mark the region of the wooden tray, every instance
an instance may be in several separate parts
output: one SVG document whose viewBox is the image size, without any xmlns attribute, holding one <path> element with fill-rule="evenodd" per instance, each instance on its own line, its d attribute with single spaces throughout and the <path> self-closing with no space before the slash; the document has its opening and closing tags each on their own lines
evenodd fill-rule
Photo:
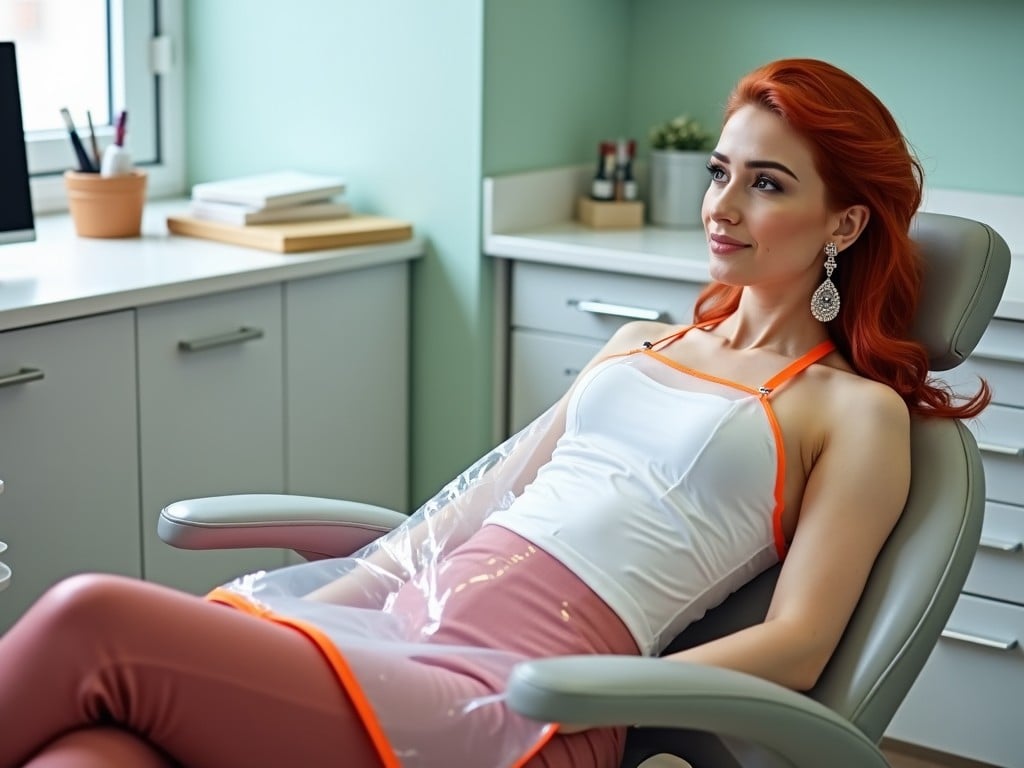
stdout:
<svg viewBox="0 0 1024 768">
<path fill-rule="evenodd" d="M 282 253 L 294 253 L 331 248 L 406 240 L 412 237 L 412 226 L 409 222 L 370 215 L 353 215 L 344 218 L 244 226 L 196 219 L 182 214 L 167 217 L 168 231 L 177 234 L 202 238 Z"/>
</svg>

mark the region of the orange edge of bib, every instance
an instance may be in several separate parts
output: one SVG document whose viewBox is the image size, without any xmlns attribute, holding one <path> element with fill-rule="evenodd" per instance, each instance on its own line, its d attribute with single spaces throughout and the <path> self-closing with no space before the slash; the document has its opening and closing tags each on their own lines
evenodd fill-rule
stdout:
<svg viewBox="0 0 1024 768">
<path fill-rule="evenodd" d="M 224 588 L 216 588 L 205 597 L 210 601 L 224 604 L 254 616 L 272 621 L 300 632 L 314 644 L 330 665 L 345 692 L 350 698 L 385 768 L 402 768 L 400 763 L 377 717 L 349 665 L 342 654 L 320 629 L 306 622 L 278 615 L 253 603 L 249 600 Z"/>
<path fill-rule="evenodd" d="M 385 768 L 402 768 L 400 763 L 368 699 L 343 655 L 322 631 L 307 622 L 280 616 L 223 587 L 212 590 L 204 599 L 231 607 L 253 616 L 271 621 L 298 631 L 313 643 L 329 663 L 343 689 L 350 698 Z M 559 724 L 550 724 L 536 741 L 512 767 L 523 768 L 558 732 Z"/>
</svg>

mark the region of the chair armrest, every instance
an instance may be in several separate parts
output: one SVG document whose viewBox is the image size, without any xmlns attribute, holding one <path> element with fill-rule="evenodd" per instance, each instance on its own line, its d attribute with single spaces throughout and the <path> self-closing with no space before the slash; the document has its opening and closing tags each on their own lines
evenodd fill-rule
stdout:
<svg viewBox="0 0 1024 768">
<path fill-rule="evenodd" d="M 592 725 L 628 725 L 689 728 L 755 743 L 781 756 L 796 768 L 888 768 L 888 761 L 867 737 L 839 715 L 806 696 L 754 676 L 723 669 L 662 659 L 614 656 L 569 656 L 521 663 L 515 667 L 509 681 L 508 706 L 522 715 L 542 721 Z"/>
<path fill-rule="evenodd" d="M 217 549 L 271 547 L 289 548 L 298 551 L 308 558 L 344 556 L 350 554 L 405 521 L 407 515 L 385 508 L 351 501 L 278 494 L 248 494 L 200 498 L 175 502 L 161 510 L 158 521 L 158 536 L 167 543 L 181 549 Z"/>
</svg>

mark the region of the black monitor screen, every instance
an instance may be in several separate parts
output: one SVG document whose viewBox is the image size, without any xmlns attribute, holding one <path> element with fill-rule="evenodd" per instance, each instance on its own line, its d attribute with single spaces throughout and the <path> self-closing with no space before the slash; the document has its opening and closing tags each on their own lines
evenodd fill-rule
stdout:
<svg viewBox="0 0 1024 768">
<path fill-rule="evenodd" d="M 0 244 L 34 239 L 34 223 L 31 203 L 22 117 L 14 44 L 9 42 L 0 42 Z"/>
</svg>

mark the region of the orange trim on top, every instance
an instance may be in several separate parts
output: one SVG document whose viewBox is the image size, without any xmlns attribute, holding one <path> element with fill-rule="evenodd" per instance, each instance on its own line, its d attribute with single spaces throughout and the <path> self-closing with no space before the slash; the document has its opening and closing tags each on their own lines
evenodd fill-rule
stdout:
<svg viewBox="0 0 1024 768">
<path fill-rule="evenodd" d="M 814 347 L 777 373 L 764 383 L 764 388 L 772 390 L 784 383 L 811 365 L 817 362 L 835 349 L 835 344 L 830 340 L 825 340 Z"/>
<path fill-rule="evenodd" d="M 207 600 L 224 604 L 250 614 L 296 630 L 308 638 L 320 651 L 331 666 L 345 692 L 350 698 L 376 750 L 384 768 L 402 768 L 372 707 L 345 658 L 325 634 L 318 628 L 307 622 L 278 615 L 257 605 L 243 597 L 224 588 L 217 588 L 206 596 Z"/>
<path fill-rule="evenodd" d="M 781 429 L 766 394 L 758 398 L 764 410 L 771 429 L 776 446 L 777 458 L 776 476 L 773 492 L 775 503 L 772 513 L 772 520 L 773 538 L 777 554 L 780 561 L 785 558 L 788 548 L 785 538 L 783 527 L 783 514 L 785 507 L 784 495 L 786 468 L 786 454 Z"/>
<path fill-rule="evenodd" d="M 660 352 L 648 349 L 642 351 L 648 355 L 675 369 L 692 376 L 708 381 L 720 384 L 754 395 L 760 395 L 758 390 L 738 382 L 720 377 L 690 368 L 664 355 Z"/>
<path fill-rule="evenodd" d="M 788 549 L 783 528 L 784 497 L 786 466 L 785 448 L 781 428 L 769 402 L 769 395 L 780 386 L 833 351 L 836 345 L 829 339 L 821 342 L 771 377 L 757 390 L 744 384 L 690 368 L 653 349 L 655 345 L 668 341 L 675 341 L 695 326 L 690 326 L 653 343 L 641 351 L 669 366 L 686 374 L 758 396 L 766 415 L 777 448 L 776 474 L 773 492 L 775 503 L 772 513 L 773 538 L 778 558 L 783 561 Z"/>
<path fill-rule="evenodd" d="M 668 345 L 681 338 L 695 326 L 691 324 L 685 327 L 652 342 L 645 342 L 643 346 L 648 350 L 663 344 Z"/>
</svg>

